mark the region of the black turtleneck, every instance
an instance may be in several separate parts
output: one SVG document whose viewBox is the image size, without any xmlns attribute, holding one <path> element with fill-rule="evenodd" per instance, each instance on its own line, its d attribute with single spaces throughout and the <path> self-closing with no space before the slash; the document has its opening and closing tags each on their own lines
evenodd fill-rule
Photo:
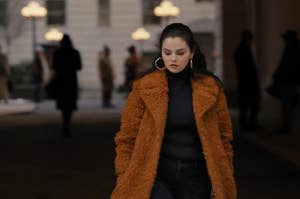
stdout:
<svg viewBox="0 0 300 199">
<path fill-rule="evenodd" d="M 202 148 L 199 137 L 197 131 L 194 115 L 192 101 L 192 92 L 190 74 L 190 67 L 186 67 L 184 70 L 179 73 L 172 73 L 168 71 L 165 73 L 167 74 L 169 93 L 168 110 L 166 127 L 165 134 L 162 147 L 162 155 L 172 158 L 182 160 L 190 160 L 197 159 L 201 156 Z"/>
</svg>

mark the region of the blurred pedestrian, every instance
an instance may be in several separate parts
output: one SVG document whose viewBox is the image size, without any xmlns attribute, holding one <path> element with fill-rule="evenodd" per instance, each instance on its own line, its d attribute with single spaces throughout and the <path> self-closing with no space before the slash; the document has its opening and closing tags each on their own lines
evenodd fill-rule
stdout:
<svg viewBox="0 0 300 199">
<path fill-rule="evenodd" d="M 62 130 L 64 136 L 71 136 L 70 126 L 73 112 L 78 109 L 77 102 L 79 95 L 79 88 L 78 83 L 77 72 L 82 69 L 81 59 L 79 51 L 74 48 L 71 39 L 69 35 L 65 34 L 60 42 L 60 47 L 54 52 L 53 59 L 53 69 L 55 73 L 56 83 L 56 105 L 57 109 L 61 110 L 62 116 Z"/>
<path fill-rule="evenodd" d="M 33 80 L 34 86 L 35 86 L 34 90 L 34 94 L 33 98 L 35 102 L 40 102 L 42 87 L 43 89 L 48 82 L 49 78 L 49 68 L 48 64 L 44 51 L 42 47 L 38 47 L 36 52 L 35 55 L 34 60 L 31 66 L 31 72 Z"/>
<path fill-rule="evenodd" d="M 105 46 L 103 50 L 103 53 L 100 53 L 99 62 L 98 66 L 99 68 L 100 77 L 102 85 L 102 107 L 105 108 L 113 108 L 114 106 L 111 102 L 112 98 L 112 94 L 114 87 L 114 74 L 112 62 L 110 57 L 111 51 L 109 47 L 107 46 Z"/>
<path fill-rule="evenodd" d="M 9 94 L 8 89 L 8 83 L 9 69 L 7 57 L 2 51 L 2 47 L 0 44 L 0 103 L 8 103 Z"/>
<path fill-rule="evenodd" d="M 276 132 L 277 134 L 286 135 L 290 134 L 292 130 L 292 125 L 294 121 L 296 108 L 299 100 L 299 90 L 300 80 L 299 76 L 300 72 L 300 43 L 297 32 L 294 30 L 288 30 L 282 35 L 285 45 L 281 59 L 279 64 L 273 75 L 273 81 L 271 85 L 267 88 L 267 92 L 271 95 L 277 98 L 281 101 L 281 115 L 282 119 L 280 128 Z"/>
<path fill-rule="evenodd" d="M 258 76 L 257 73 L 257 67 L 253 55 L 251 48 L 251 43 L 253 39 L 253 34 L 248 30 L 244 30 L 242 34 L 242 38 L 239 45 L 234 54 L 234 58 L 236 66 L 237 78 L 237 92 L 238 96 L 239 118 L 239 124 L 241 129 L 250 130 L 256 130 L 261 127 L 258 124 L 258 116 L 260 109 L 261 100 L 261 96 Z"/>
<path fill-rule="evenodd" d="M 130 91 L 131 90 L 133 81 L 137 78 L 137 73 L 139 66 L 140 68 L 141 60 L 138 54 L 137 54 L 135 46 L 129 46 L 127 49 L 127 50 L 129 54 L 128 58 L 125 61 L 125 77 L 124 88 L 126 91 Z"/>
</svg>

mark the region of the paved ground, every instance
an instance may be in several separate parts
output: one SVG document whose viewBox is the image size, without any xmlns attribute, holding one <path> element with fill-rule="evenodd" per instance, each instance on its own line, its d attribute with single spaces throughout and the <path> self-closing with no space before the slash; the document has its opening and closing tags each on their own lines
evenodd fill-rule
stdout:
<svg viewBox="0 0 300 199">
<path fill-rule="evenodd" d="M 27 198 L 30 199 L 43 199 L 94 198 L 108 198 L 114 184 L 113 164 L 114 150 L 113 137 L 119 126 L 119 113 L 118 109 L 101 112 L 99 107 L 99 111 L 86 111 L 82 113 L 78 112 L 74 117 L 73 138 L 66 140 L 61 139 L 59 124 L 60 114 L 50 111 L 47 113 L 41 110 L 31 114 L 15 115 L 6 116 L 1 118 L 0 149 L 1 153 L 0 176 L 0 198 L 7 199 Z"/>
<path fill-rule="evenodd" d="M 115 102 L 117 109 L 102 109 L 98 100 L 87 97 L 79 103 L 80 110 L 74 115 L 73 136 L 70 140 L 62 140 L 60 132 L 60 115 L 54 108 L 53 102 L 47 101 L 38 105 L 34 112 L 15 115 L 9 115 L 1 116 L 0 127 L 0 198 L 7 199 L 84 199 L 108 199 L 115 182 L 113 170 L 114 149 L 113 138 L 119 127 L 120 112 L 123 105 L 124 96 L 118 96 Z M 242 132 L 235 130 L 235 138 L 234 147 L 236 152 L 235 161 L 235 172 L 240 199 L 264 199 L 299 198 L 300 194 L 299 186 L 300 182 L 300 167 L 297 163 L 299 156 L 299 147 L 290 143 L 297 143 L 297 127 L 294 135 L 289 137 L 275 136 L 270 134 L 277 123 L 278 117 L 273 115 L 273 121 L 265 119 L 265 131 L 257 132 Z M 233 110 L 232 115 L 235 127 L 237 113 Z M 278 154 L 277 149 L 286 152 Z M 264 116 L 268 114 L 268 110 L 264 110 Z"/>
<path fill-rule="evenodd" d="M 300 182 L 300 169 L 293 164 L 291 164 L 283 159 L 270 153 L 262 148 L 256 146 L 249 142 L 244 139 L 239 138 L 236 140 L 237 142 L 235 149 L 236 153 L 235 164 L 235 169 L 238 191 L 240 199 L 272 199 L 295 198 L 299 198 L 300 194 L 299 186 Z"/>
<path fill-rule="evenodd" d="M 11 119 L 19 125 L 13 126 L 1 126 L 0 145 L 1 156 L 0 173 L 0 198 L 7 199 L 16 199 L 20 198 L 29 199 L 101 199 L 108 198 L 114 184 L 115 179 L 113 171 L 113 159 L 114 155 L 113 142 L 113 137 L 118 128 L 119 124 L 116 117 L 109 122 L 101 120 L 102 114 L 88 114 L 78 115 L 73 126 L 73 138 L 63 141 L 60 136 L 56 115 L 20 115 L 5 119 Z M 300 172 L 299 168 L 287 161 L 266 151 L 262 148 L 258 147 L 250 142 L 246 141 L 238 136 L 235 141 L 234 147 L 236 152 L 235 163 L 235 170 L 239 195 L 241 199 L 266 199 L 297 198 L 300 194 L 299 186 L 300 182 Z M 35 122 L 27 123 L 26 117 L 35 118 Z M 39 119 L 43 123 L 37 123 Z"/>
<path fill-rule="evenodd" d="M 278 135 L 274 134 L 280 124 L 280 102 L 269 96 L 264 96 L 264 99 L 261 113 L 260 114 L 260 122 L 263 126 L 264 129 L 259 131 L 253 132 L 244 132 L 237 129 L 235 130 L 236 134 L 241 136 L 245 139 L 249 140 L 254 144 L 264 148 L 268 152 L 275 154 L 288 161 L 300 168 L 300 114 L 300 106 L 298 106 L 296 111 L 294 125 L 292 134 L 288 136 Z M 231 110 L 232 120 L 233 118 L 234 127 L 237 127 L 237 110 Z"/>
</svg>

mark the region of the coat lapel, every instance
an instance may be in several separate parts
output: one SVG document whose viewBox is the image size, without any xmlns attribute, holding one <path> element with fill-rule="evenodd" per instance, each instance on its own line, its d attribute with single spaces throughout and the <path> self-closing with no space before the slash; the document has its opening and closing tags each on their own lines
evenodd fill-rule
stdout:
<svg viewBox="0 0 300 199">
<path fill-rule="evenodd" d="M 153 74 L 148 76 L 144 81 L 142 88 L 140 90 L 141 96 L 147 108 L 155 120 L 155 124 L 159 126 L 164 126 L 166 121 L 167 114 L 168 108 L 168 87 L 167 78 L 164 71 L 158 71 Z M 216 102 L 218 91 L 218 87 L 213 79 L 209 77 L 205 77 L 199 80 L 192 80 L 193 98 L 193 106 L 196 120 L 201 119 L 202 117 Z"/>
<path fill-rule="evenodd" d="M 212 78 L 206 77 L 202 78 L 204 79 L 198 80 L 194 80 L 192 81 L 193 95 L 193 106 L 196 120 L 197 119 L 202 118 L 202 117 L 216 102 L 218 91 L 218 87 Z"/>
<path fill-rule="evenodd" d="M 146 77 L 143 88 L 140 90 L 141 96 L 145 104 L 147 110 L 150 112 L 154 119 L 155 123 L 155 125 L 163 127 L 165 124 L 166 119 L 167 115 L 168 103 L 168 90 L 167 79 L 165 74 L 163 71 L 159 71 L 149 77 Z"/>
</svg>

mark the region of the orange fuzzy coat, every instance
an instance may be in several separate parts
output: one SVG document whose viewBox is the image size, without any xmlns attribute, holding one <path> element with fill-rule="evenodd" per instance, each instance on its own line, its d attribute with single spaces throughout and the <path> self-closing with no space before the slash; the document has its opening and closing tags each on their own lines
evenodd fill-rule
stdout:
<svg viewBox="0 0 300 199">
<path fill-rule="evenodd" d="M 157 71 L 147 75 L 135 82 L 133 89 L 129 96 L 122 114 L 121 127 L 115 138 L 116 146 L 116 153 L 115 166 L 117 178 L 116 186 L 112 192 L 111 199 L 149 199 L 151 195 L 151 191 L 155 180 L 160 151 L 163 139 L 167 116 L 168 100 L 168 85 L 166 76 L 164 71 Z M 201 78 L 192 80 L 193 98 L 193 106 L 197 128 L 203 148 L 209 175 L 211 180 L 214 192 L 213 197 L 217 199 L 237 199 L 236 190 L 233 172 L 232 162 L 233 154 L 232 147 L 230 143 L 232 139 L 232 132 L 231 123 L 223 90 L 212 77 L 206 76 Z"/>
</svg>

